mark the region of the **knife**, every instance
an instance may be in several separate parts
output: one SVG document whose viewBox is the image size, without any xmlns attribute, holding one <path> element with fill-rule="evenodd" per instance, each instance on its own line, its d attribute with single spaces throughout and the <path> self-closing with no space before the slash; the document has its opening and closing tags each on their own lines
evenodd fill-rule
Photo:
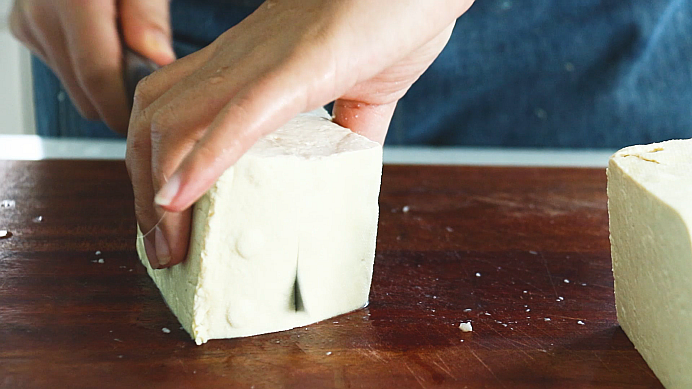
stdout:
<svg viewBox="0 0 692 389">
<path fill-rule="evenodd" d="M 122 28 L 120 28 L 120 35 L 123 57 L 123 78 L 125 85 L 129 106 L 132 108 L 134 101 L 134 97 L 137 84 L 144 78 L 160 68 L 156 63 L 131 49 L 126 43 L 122 32 Z"/>
</svg>

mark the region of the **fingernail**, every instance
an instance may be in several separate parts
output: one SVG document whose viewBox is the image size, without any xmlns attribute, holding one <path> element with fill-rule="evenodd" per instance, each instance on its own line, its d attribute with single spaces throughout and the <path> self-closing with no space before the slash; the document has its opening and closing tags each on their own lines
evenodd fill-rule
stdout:
<svg viewBox="0 0 692 389">
<path fill-rule="evenodd" d="M 159 227 L 155 227 L 155 245 L 158 263 L 160 267 L 165 267 L 170 261 L 170 252 L 168 244 L 166 239 L 162 231 Z"/>
<path fill-rule="evenodd" d="M 155 197 L 154 200 L 155 203 L 160 206 L 169 206 L 176 195 L 179 189 L 180 183 L 180 178 L 178 174 L 174 174 L 163 186 L 158 192 Z"/>
<path fill-rule="evenodd" d="M 159 53 L 167 58 L 169 62 L 175 61 L 176 56 L 172 46 L 171 40 L 169 36 L 163 32 L 159 30 L 148 30 L 145 37 L 145 44 L 148 52 L 153 53 Z"/>
<path fill-rule="evenodd" d="M 151 241 L 149 237 L 144 237 L 144 240 L 145 252 L 151 268 L 156 270 L 159 266 L 158 260 L 156 255 L 156 251 L 154 245 Z"/>
</svg>

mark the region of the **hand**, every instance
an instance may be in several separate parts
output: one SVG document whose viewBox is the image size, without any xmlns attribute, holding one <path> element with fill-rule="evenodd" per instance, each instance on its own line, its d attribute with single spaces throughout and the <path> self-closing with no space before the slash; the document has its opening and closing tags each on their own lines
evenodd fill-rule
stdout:
<svg viewBox="0 0 692 389">
<path fill-rule="evenodd" d="M 125 134 L 128 126 L 129 112 L 122 72 L 121 45 L 117 22 L 120 16 L 125 41 L 132 49 L 161 65 L 165 65 L 175 60 L 171 45 L 168 0 L 91 0 L 87 1 L 71 0 L 16 0 L 10 15 L 10 27 L 13 34 L 57 74 L 79 112 L 87 119 L 102 119 L 115 131 Z"/>
<path fill-rule="evenodd" d="M 129 130 L 126 163 L 134 187 L 136 214 L 140 227 L 146 235 L 145 246 L 153 268 L 166 267 L 182 262 L 187 253 L 190 224 L 190 206 L 209 189 L 220 175 L 233 164 L 261 137 L 275 130 L 298 113 L 317 108 L 335 99 L 334 122 L 382 143 L 397 102 L 439 54 L 448 41 L 455 19 L 469 8 L 473 0 L 438 0 L 377 1 L 367 0 L 268 0 L 255 12 L 204 49 L 178 61 L 144 79 L 138 86 Z"/>
</svg>

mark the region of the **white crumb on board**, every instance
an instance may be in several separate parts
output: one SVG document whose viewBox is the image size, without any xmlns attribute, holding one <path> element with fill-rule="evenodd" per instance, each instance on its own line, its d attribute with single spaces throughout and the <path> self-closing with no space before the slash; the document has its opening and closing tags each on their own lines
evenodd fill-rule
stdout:
<svg viewBox="0 0 692 389">
<path fill-rule="evenodd" d="M 0 202 L 0 208 L 11 208 L 15 207 L 16 203 L 15 200 L 2 200 L 2 202 Z"/>
<path fill-rule="evenodd" d="M 410 211 L 410 207 L 407 205 L 405 206 L 403 206 L 402 211 L 404 213 L 408 213 Z"/>
<path fill-rule="evenodd" d="M 459 326 L 459 329 L 463 332 L 472 332 L 473 330 L 471 322 L 461 322 Z"/>
<path fill-rule="evenodd" d="M 161 330 L 163 333 L 168 334 L 172 331 L 171 330 L 165 327 L 164 326 Z"/>
</svg>

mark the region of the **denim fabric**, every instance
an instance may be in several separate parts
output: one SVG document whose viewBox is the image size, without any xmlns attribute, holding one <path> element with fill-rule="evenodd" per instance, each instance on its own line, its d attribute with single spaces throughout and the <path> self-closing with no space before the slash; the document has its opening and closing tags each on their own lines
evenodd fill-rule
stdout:
<svg viewBox="0 0 692 389">
<path fill-rule="evenodd" d="M 396 144 L 549 147 L 616 147 L 692 136 L 692 0 L 521 0 L 478 0 L 467 14 L 460 18 L 450 42 L 439 58 L 399 103 L 386 143 Z M 253 7 L 230 6 L 211 0 L 175 0 L 171 3 L 177 53 L 183 55 L 203 46 L 251 12 Z M 64 136 L 104 136 L 110 134 L 105 127 L 79 119 L 54 78 L 43 65 L 35 63 L 34 70 L 39 134 Z"/>
</svg>

